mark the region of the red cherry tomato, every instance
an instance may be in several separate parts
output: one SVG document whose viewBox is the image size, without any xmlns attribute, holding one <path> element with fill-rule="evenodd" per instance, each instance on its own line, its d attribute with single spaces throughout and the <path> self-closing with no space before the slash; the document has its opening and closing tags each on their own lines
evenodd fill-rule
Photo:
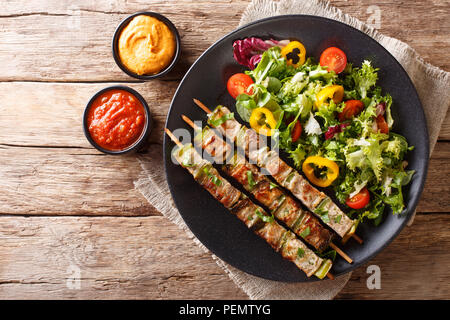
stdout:
<svg viewBox="0 0 450 320">
<path fill-rule="evenodd" d="M 337 74 L 341 73 L 345 68 L 347 63 L 347 59 L 346 55 L 343 51 L 336 47 L 330 47 L 328 48 L 322 52 L 320 59 L 320 65 L 324 67 L 328 67 L 328 71 L 333 71 Z"/>
<path fill-rule="evenodd" d="M 385 120 L 383 115 L 378 115 L 376 119 L 376 122 L 378 130 L 381 133 L 388 134 L 389 132 L 389 127 L 386 121 Z"/>
<path fill-rule="evenodd" d="M 363 188 L 360 192 L 351 198 L 347 199 L 346 202 L 347 206 L 354 209 L 360 209 L 365 207 L 370 201 L 370 196 L 369 192 L 367 188 Z"/>
<path fill-rule="evenodd" d="M 302 127 L 300 121 L 296 120 L 298 121 L 296 122 L 291 133 L 292 142 L 296 142 L 300 137 L 302 132 Z"/>
<path fill-rule="evenodd" d="M 339 119 L 341 122 L 345 120 L 349 120 L 356 115 L 357 115 L 364 109 L 364 105 L 362 101 L 358 100 L 347 100 L 349 101 L 345 101 L 345 106 L 343 110 L 339 115 Z"/>
<path fill-rule="evenodd" d="M 227 85 L 227 89 L 230 95 L 234 98 L 235 98 L 239 95 L 245 93 L 251 95 L 254 91 L 248 87 L 254 83 L 254 82 L 250 76 L 246 74 L 242 73 L 238 73 L 233 75 L 228 79 Z"/>
</svg>

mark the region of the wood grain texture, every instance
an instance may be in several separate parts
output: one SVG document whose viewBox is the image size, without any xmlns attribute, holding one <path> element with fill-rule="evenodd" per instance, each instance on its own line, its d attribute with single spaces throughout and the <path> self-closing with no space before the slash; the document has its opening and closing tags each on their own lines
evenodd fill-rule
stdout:
<svg viewBox="0 0 450 320">
<path fill-rule="evenodd" d="M 418 1 L 364 0 L 359 1 L 335 0 L 330 0 L 331 4 L 339 8 L 348 14 L 365 22 L 371 22 L 370 18 L 376 9 L 380 9 L 380 26 L 379 31 L 384 34 L 398 39 L 404 41 L 416 50 L 424 60 L 447 71 L 450 71 L 450 63 L 448 59 L 448 53 L 445 48 L 450 44 L 450 40 L 447 35 L 450 27 L 450 21 L 446 21 L 450 11 L 450 4 L 448 0 L 422 0 Z"/>
<path fill-rule="evenodd" d="M 0 20 L 0 61 L 10 61 L 0 69 L 0 80 L 73 81 L 113 81 L 132 80 L 115 65 L 111 52 L 111 40 L 115 29 L 122 19 L 134 12 L 155 10 L 169 17 L 179 29 L 183 44 L 181 62 L 166 78 L 179 79 L 189 66 L 205 49 L 222 36 L 236 28 L 240 19 L 240 15 L 249 2 L 244 0 L 198 1 L 150 1 L 140 0 L 131 2 L 113 1 L 91 1 L 85 0 L 74 3 L 70 1 L 34 1 L 24 2 L 17 0 L 6 2 Z M 449 27 L 448 19 L 440 19 L 447 17 L 450 11 L 447 1 L 436 1 L 430 0 L 404 3 L 384 0 L 376 3 L 381 13 L 381 32 L 407 42 L 414 48 L 429 62 L 450 71 L 447 51 L 450 41 L 446 31 Z M 370 0 L 358 1 L 357 5 L 352 1 L 332 1 L 332 4 L 363 21 L 367 21 L 370 15 L 368 8 L 375 3 Z"/>
<path fill-rule="evenodd" d="M 144 215 L 160 215 L 134 187 L 133 181 L 137 179 L 141 169 L 139 164 L 134 156 L 110 156 L 104 155 L 93 149 L 75 148 L 30 148 L 4 147 L 0 152 L 0 174 L 1 178 L 0 183 L 0 214 L 39 215 L 117 215 L 129 216 Z"/>
<path fill-rule="evenodd" d="M 8 3 L 0 21 L 0 44 L 0 60 L 7 61 L 14 53 L 14 58 L 7 68 L 1 68 L 0 80 L 75 81 L 124 81 L 135 80 L 122 72 L 112 59 L 111 44 L 113 34 L 119 22 L 132 13 L 140 11 L 156 11 L 170 18 L 179 31 L 182 44 L 182 53 L 181 58 L 175 69 L 165 79 L 180 79 L 186 70 L 205 49 L 222 36 L 236 28 L 241 14 L 248 1 L 214 1 L 211 9 L 212 1 L 206 1 L 135 1 L 126 3 L 121 1 L 90 1 L 86 0 L 77 2 L 56 1 L 38 1 L 24 5 L 15 1 Z M 17 13 L 17 8 L 21 8 Z"/>
<path fill-rule="evenodd" d="M 381 253 L 366 265 L 356 270 L 346 286 L 337 297 L 337 299 L 450 299 L 450 271 L 441 267 L 450 264 L 450 240 L 447 227 L 450 222 L 450 215 L 446 214 L 439 215 L 418 215 L 413 225 L 404 229 L 398 237 Z M 381 270 L 381 290 L 368 290 L 366 284 L 368 275 L 366 271 L 368 265 L 378 265 Z M 430 232 L 430 226 L 441 226 L 435 228 Z"/>
<path fill-rule="evenodd" d="M 8 217 L 0 217 L 0 295 L 0 299 L 123 299 L 177 299 L 246 298 L 245 294 L 231 282 L 226 274 L 218 267 L 209 254 L 202 251 L 179 229 L 163 217 L 130 218 L 116 217 L 110 218 L 106 217 L 89 219 L 73 217 L 63 218 L 41 217 L 36 218 Z M 80 290 L 67 288 L 67 279 L 73 276 L 75 268 L 79 268 L 81 277 Z"/>
<path fill-rule="evenodd" d="M 82 116 L 89 99 L 98 91 L 108 86 L 116 85 L 121 83 L 93 83 L 89 84 L 77 83 L 39 83 L 17 82 L 0 82 L 0 111 L 2 115 L 0 119 L 0 127 L 7 128 L 14 128 L 13 132 L 6 130 L 0 130 L 0 144 L 4 144 L 20 146 L 73 147 L 92 148 L 83 133 L 82 124 Z M 177 81 L 162 81 L 156 80 L 149 83 L 127 83 L 126 85 L 137 90 L 146 100 L 150 108 L 155 125 L 149 139 L 151 143 L 162 143 L 162 130 L 172 97 L 178 85 Z"/>
<path fill-rule="evenodd" d="M 0 217 L 0 299 L 25 298 L 49 299 L 56 298 L 93 299 L 208 299 L 212 298 L 245 299 L 245 294 L 235 286 L 215 263 L 209 254 L 205 254 L 175 226 L 162 217 L 138 217 L 134 218 L 110 217 L 87 218 L 73 217 Z M 450 262 L 449 241 L 447 230 L 441 228 L 430 234 L 428 225 L 449 225 L 450 215 L 420 215 L 413 226 L 405 229 L 392 244 L 370 263 L 381 267 L 381 290 L 368 290 L 366 286 L 366 267 L 359 268 L 353 275 L 349 283 L 337 297 L 343 299 L 449 298 L 450 294 L 450 273 L 448 266 Z M 80 290 L 67 288 L 67 279 L 73 276 L 71 266 L 80 267 Z"/>
<path fill-rule="evenodd" d="M 141 169 L 134 156 L 112 156 L 104 155 L 91 148 L 31 148 L 3 146 L 0 150 L 0 177 L 0 190 L 0 214 L 29 215 L 123 215 L 127 216 L 160 215 L 151 205 L 150 206 L 138 191 L 134 190 L 133 181 L 137 179 Z M 422 213 L 447 212 L 450 206 L 450 190 L 448 181 L 442 178 L 450 176 L 449 149 L 450 143 L 439 143 L 431 160 L 424 192 L 417 211 Z M 150 148 L 163 148 L 159 144 L 152 144 Z"/>
<path fill-rule="evenodd" d="M 52 83 L 0 82 L 0 128 L 13 128 L 14 135 L 10 130 L 0 130 L 0 159 L 3 164 L 0 168 L 3 178 L 0 182 L 3 191 L 0 196 L 0 213 L 10 214 L 105 215 L 148 215 L 157 214 L 141 195 L 133 189 L 133 180 L 137 178 L 140 168 L 134 156 L 115 157 L 103 155 L 95 150 L 87 141 L 82 130 L 81 121 L 87 99 L 106 85 L 97 83 Z M 433 154 L 424 194 L 418 208 L 419 212 L 446 212 L 450 205 L 449 185 L 441 176 L 450 174 L 450 142 L 439 142 Z M 161 148 L 162 138 L 162 130 L 172 95 L 177 85 L 176 81 L 157 81 L 150 86 L 146 83 L 134 83 L 129 85 L 140 92 L 150 105 L 155 125 L 149 140 L 150 148 Z"/>
<path fill-rule="evenodd" d="M 96 1 L 42 0 L 31 1 L 10 0 L 2 2 L 0 17 L 0 91 L 0 243 L 0 299 L 25 298 L 35 299 L 50 298 L 101 299 L 112 298 L 152 299 L 207 298 L 242 299 L 247 298 L 214 262 L 210 256 L 199 249 L 181 232 L 150 205 L 132 186 L 141 169 L 134 156 L 103 156 L 89 145 L 82 132 L 81 117 L 86 103 L 95 92 L 106 86 L 123 82 L 140 92 L 149 103 L 156 124 L 147 147 L 161 148 L 163 123 L 173 94 L 183 74 L 201 53 L 222 36 L 236 28 L 248 0 L 211 0 L 189 1 L 135 0 L 131 1 L 109 0 Z M 449 247 L 448 231 L 450 204 L 448 177 L 450 173 L 450 111 L 445 118 L 431 162 L 427 181 L 414 226 L 405 229 L 393 243 L 369 264 L 378 264 L 382 271 L 382 290 L 368 290 L 365 284 L 367 277 L 365 266 L 356 270 L 347 286 L 337 298 L 343 299 L 450 298 Z M 375 4 L 381 11 L 380 32 L 407 42 L 428 62 L 450 72 L 449 54 L 450 4 L 448 0 L 399 1 L 387 0 L 332 0 L 330 4 L 363 21 L 367 21 Z M 176 68 L 163 79 L 143 83 L 127 76 L 115 65 L 111 52 L 111 37 L 118 23 L 128 15 L 138 11 L 157 11 L 169 17 L 177 26 L 182 38 L 182 57 Z M 81 268 L 81 290 L 67 288 L 68 267 L 73 264 Z"/>
<path fill-rule="evenodd" d="M 82 129 L 82 116 L 86 105 L 91 97 L 98 91 L 108 86 L 116 85 L 121 83 L 56 83 L 0 82 L 0 128 L 13 128 L 13 133 L 8 130 L 0 130 L 0 144 L 24 146 L 67 147 L 67 146 L 89 148 L 90 144 L 85 138 Z M 162 143 L 162 130 L 172 97 L 178 85 L 178 81 L 165 81 L 155 80 L 150 83 L 127 83 L 126 85 L 138 91 L 146 100 L 149 105 L 155 125 L 149 139 L 150 143 Z M 440 133 L 439 140 L 450 140 L 450 110 Z"/>
</svg>

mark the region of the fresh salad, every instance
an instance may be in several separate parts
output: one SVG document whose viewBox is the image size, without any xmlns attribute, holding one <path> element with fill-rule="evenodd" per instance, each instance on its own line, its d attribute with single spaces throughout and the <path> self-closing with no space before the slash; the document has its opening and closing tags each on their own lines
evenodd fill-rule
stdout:
<svg viewBox="0 0 450 320">
<path fill-rule="evenodd" d="M 402 188 L 411 181 L 415 170 L 406 170 L 407 163 L 404 159 L 407 152 L 413 149 L 402 135 L 392 132 L 394 120 L 391 113 L 392 97 L 377 85 L 378 71 L 368 59 L 359 66 L 355 66 L 348 62 L 345 52 L 336 47 L 330 47 L 322 52 L 319 63 L 307 55 L 304 45 L 298 41 L 288 41 L 263 40 L 255 37 L 235 41 L 233 45 L 235 61 L 249 69 L 243 73 L 234 74 L 228 79 L 227 88 L 231 96 L 236 99 L 236 110 L 240 117 L 260 134 L 274 137 L 280 148 L 288 154 L 297 168 L 316 186 L 331 188 L 340 202 L 349 208 L 348 213 L 352 218 L 371 219 L 377 226 L 381 221 L 385 207 L 390 206 L 394 214 L 400 214 L 405 207 Z"/>
</svg>

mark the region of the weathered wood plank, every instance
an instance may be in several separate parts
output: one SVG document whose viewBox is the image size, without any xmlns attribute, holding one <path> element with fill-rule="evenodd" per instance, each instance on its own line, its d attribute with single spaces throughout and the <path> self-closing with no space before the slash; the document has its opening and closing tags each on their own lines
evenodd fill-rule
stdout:
<svg viewBox="0 0 450 320">
<path fill-rule="evenodd" d="M 109 84 L 77 84 L 21 83 L 16 81 L 55 81 L 60 82 L 127 81 L 134 80 L 123 74 L 112 59 L 110 44 L 115 27 L 126 15 L 143 10 L 161 12 L 173 20 L 182 35 L 183 54 L 179 64 L 166 80 L 179 79 L 189 66 L 209 45 L 236 27 L 248 0 L 153 1 L 143 0 L 125 1 L 79 1 L 75 4 L 66 0 L 28 1 L 10 0 L 2 4 L 0 19 L 0 60 L 7 62 L 0 65 L 0 81 L 15 81 L 11 83 L 0 83 L 0 161 L 0 213 L 24 215 L 159 215 L 132 186 L 140 167 L 133 156 L 115 157 L 100 155 L 85 140 L 81 127 L 81 115 L 90 95 Z M 119 218 L 115 217 L 19 217 L 1 215 L 0 223 L 0 298 L 45 298 L 72 298 L 197 298 L 246 298 L 243 294 L 214 263 L 211 258 L 196 247 L 182 232 L 161 216 Z M 450 294 L 448 266 L 449 262 L 447 226 L 450 218 L 443 214 L 417 215 L 415 225 L 403 231 L 399 238 L 371 263 L 379 265 L 382 271 L 382 290 L 369 291 L 365 284 L 367 276 L 363 267 L 357 270 L 339 298 L 381 299 L 398 298 L 448 298 Z M 448 55 L 449 39 L 446 32 L 450 26 L 447 18 L 450 12 L 448 1 L 395 2 L 391 0 L 380 0 L 376 4 L 381 10 L 381 32 L 407 42 L 427 61 L 446 70 L 450 70 Z M 445 179 L 450 172 L 448 143 L 438 143 L 430 164 L 430 170 L 423 197 L 417 209 L 422 212 L 448 212 L 450 199 L 448 184 Z M 171 98 L 177 86 L 177 81 L 152 81 L 130 85 L 142 93 L 151 106 L 157 124 L 150 142 L 161 143 L 161 131 Z M 369 16 L 368 8 L 375 3 L 371 0 L 357 1 L 333 0 L 331 4 L 366 22 Z M 70 290 L 66 285 L 70 263 L 81 267 L 81 290 Z M 439 139 L 450 140 L 450 111 L 444 122 Z"/>
<path fill-rule="evenodd" d="M 188 298 L 202 299 L 219 298 L 242 298 L 246 297 L 216 264 L 209 254 L 203 252 L 179 229 L 163 217 L 129 218 L 56 218 L 44 217 L 34 218 L 12 217 L 0 217 L 0 299 L 165 299 Z M 80 289 L 69 289 L 77 286 L 67 287 L 68 278 L 73 277 L 78 266 L 81 278 Z"/>
<path fill-rule="evenodd" d="M 338 295 L 336 299 L 448 299 L 450 295 L 450 272 L 448 268 L 450 261 L 450 239 L 448 235 L 448 226 L 450 222 L 450 216 L 446 214 L 418 215 L 413 225 L 404 229 L 397 239 L 378 256 L 371 261 L 367 265 L 356 270 L 347 285 Z M 366 283 L 369 275 L 366 271 L 368 265 L 378 265 L 381 270 L 381 290 L 368 290 Z"/>
<path fill-rule="evenodd" d="M 60 146 L 91 147 L 84 135 L 82 128 L 82 116 L 86 105 L 92 96 L 101 89 L 119 83 L 96 83 L 90 84 L 68 83 L 32 83 L 24 82 L 14 83 L 2 82 L 0 86 L 0 127 L 12 129 L 0 131 L 0 144 L 44 146 Z M 162 142 L 162 129 L 172 96 L 178 84 L 174 81 L 163 81 L 155 80 L 150 83 L 140 83 L 126 84 L 141 93 L 148 103 L 156 124 L 149 139 L 152 142 Z"/>
<path fill-rule="evenodd" d="M 346 13 L 359 19 L 365 22 L 370 22 L 369 18 L 374 16 L 374 10 L 380 9 L 380 27 L 379 31 L 386 35 L 402 40 L 412 46 L 427 61 L 448 71 L 450 67 L 449 62 L 438 61 L 438 59 L 448 59 L 448 55 L 444 49 L 448 44 L 449 38 L 445 39 L 445 33 L 443 29 L 448 28 L 450 23 L 444 19 L 450 12 L 448 0 L 402 1 L 382 0 L 376 2 L 369 0 L 356 1 L 338 0 L 330 0 L 331 4 L 338 7 Z M 429 50 L 432 46 L 433 50 Z"/>
<path fill-rule="evenodd" d="M 429 169 L 427 178 L 422 196 L 417 208 L 417 212 L 448 212 L 450 208 L 450 185 L 447 180 L 450 175 L 450 168 L 449 164 L 450 152 L 450 143 L 446 142 L 447 143 L 437 143 L 433 154 L 429 164 Z"/>
<path fill-rule="evenodd" d="M 242 12 L 248 1 L 214 1 L 214 11 L 211 11 L 211 2 L 207 1 L 194 2 L 185 0 L 183 1 L 142 1 L 125 4 L 121 1 L 82 1 L 76 4 L 69 1 L 38 2 L 25 6 L 12 3 L 0 19 L 0 61 L 11 61 L 5 66 L 0 67 L 0 80 L 87 81 L 113 81 L 134 80 L 119 69 L 112 58 L 111 43 L 115 29 L 120 22 L 131 13 L 142 11 L 156 11 L 165 15 L 173 21 L 180 33 L 182 44 L 182 56 L 177 66 L 166 78 L 180 79 L 186 70 L 205 49 L 222 36 L 236 28 Z"/>
<path fill-rule="evenodd" d="M 1 196 L 0 212 L 8 214 L 56 214 L 81 215 L 118 214 L 131 215 L 156 214 L 153 210 L 138 193 L 134 192 L 132 182 L 139 172 L 139 167 L 134 157 L 114 157 L 101 155 L 90 146 L 84 136 L 81 123 L 82 114 L 86 103 L 95 92 L 106 86 L 105 84 L 41 83 L 13 82 L 15 83 L 0 83 L 0 127 L 10 129 L 0 130 L 0 152 L 2 179 L 0 183 L 4 191 Z M 428 180 L 423 199 L 418 207 L 420 212 L 440 212 L 448 210 L 449 204 L 448 186 L 441 176 L 450 172 L 450 167 L 447 160 L 450 157 L 448 143 L 438 143 L 432 158 Z M 155 127 L 149 139 L 152 143 L 162 143 L 162 129 L 170 101 L 170 97 L 178 86 L 175 81 L 153 81 L 151 87 L 146 83 L 129 84 L 144 95 L 151 108 L 155 122 Z M 105 186 L 114 185 L 105 197 L 99 195 L 105 194 Z M 24 148 L 20 146 L 35 146 L 52 148 Z"/>
<path fill-rule="evenodd" d="M 131 299 L 177 299 L 182 298 L 203 299 L 214 298 L 225 299 L 246 298 L 243 294 L 214 262 L 209 255 L 204 253 L 175 226 L 163 217 L 112 218 L 108 217 L 95 218 L 77 217 L 0 217 L 0 299 L 22 298 L 33 299 L 51 298 L 100 299 L 116 298 Z M 381 267 L 381 290 L 367 290 L 366 285 L 367 276 L 365 267 L 358 269 L 338 298 L 393 299 L 435 298 L 440 299 L 448 298 L 450 293 L 450 274 L 448 267 L 450 262 L 449 241 L 446 228 L 438 228 L 431 234 L 428 227 L 435 225 L 445 226 L 450 223 L 449 215 L 432 214 L 418 216 L 414 226 L 405 229 L 395 241 L 370 263 Z M 67 279 L 73 276 L 70 266 L 79 266 L 81 274 L 80 290 L 67 288 Z"/>
<path fill-rule="evenodd" d="M 135 1 L 131 2 L 113 1 L 81 1 L 74 4 L 68 1 L 31 1 L 24 4 L 16 0 L 7 3 L 0 19 L 0 60 L 10 62 L 0 65 L 0 80 L 75 81 L 114 81 L 131 80 L 114 63 L 111 52 L 111 38 L 118 23 L 130 13 L 146 10 L 154 10 L 166 15 L 175 23 L 181 34 L 183 45 L 183 54 L 180 63 L 168 77 L 179 79 L 193 61 L 210 45 L 224 35 L 237 27 L 242 12 L 249 2 L 244 0 L 226 1 L 189 1 Z M 450 71 L 447 49 L 450 43 L 443 24 L 448 24 L 447 17 L 450 11 L 445 1 L 428 0 L 419 2 L 409 3 L 406 7 L 402 2 L 382 1 L 377 3 L 381 16 L 381 27 L 380 31 L 409 43 L 413 47 L 429 62 Z M 350 14 L 366 22 L 369 17 L 368 8 L 374 5 L 372 1 L 366 0 L 356 3 L 339 0 L 332 3 Z"/>
<path fill-rule="evenodd" d="M 104 155 L 93 149 L 75 148 L 35 148 L 9 147 L 3 146 L 0 150 L 0 177 L 0 190 L 0 214 L 29 215 L 143 215 L 152 215 L 159 214 L 153 207 L 148 204 L 138 191 L 134 189 L 133 182 L 138 176 L 141 170 L 135 156 L 112 156 Z M 450 190 L 448 182 L 442 178 L 450 175 L 449 152 L 449 143 L 437 143 L 436 152 L 431 160 L 428 177 L 423 195 L 418 207 L 418 212 L 424 213 L 435 212 L 448 212 L 450 205 Z M 149 148 L 161 148 L 161 145 L 153 144 Z"/>
<path fill-rule="evenodd" d="M 443 122 L 442 125 L 438 139 L 439 140 L 450 140 L 450 109 L 449 109 Z"/>
<path fill-rule="evenodd" d="M 14 131 L 8 130 L 0 130 L 0 144 L 47 146 L 65 146 L 90 147 L 82 131 L 82 116 L 85 107 L 91 96 L 100 89 L 119 83 L 92 83 L 88 84 L 74 83 L 39 83 L 17 82 L 0 82 L 0 128 L 14 128 Z M 163 81 L 155 80 L 150 83 L 137 83 L 127 84 L 143 95 L 151 109 L 155 125 L 149 140 L 153 142 L 162 143 L 162 130 L 172 97 L 178 85 L 177 81 Z M 440 140 L 450 140 L 450 110 L 441 131 Z"/>
<path fill-rule="evenodd" d="M 141 169 L 135 156 L 106 156 L 91 149 L 69 148 L 25 148 L 7 147 L 0 150 L 0 208 L 0 214 L 44 215 L 160 215 L 134 187 L 133 181 L 137 179 Z"/>
</svg>

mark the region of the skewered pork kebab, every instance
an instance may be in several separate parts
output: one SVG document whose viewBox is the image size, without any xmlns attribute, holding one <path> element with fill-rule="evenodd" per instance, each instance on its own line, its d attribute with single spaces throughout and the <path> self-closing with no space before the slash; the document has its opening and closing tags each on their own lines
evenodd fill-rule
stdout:
<svg viewBox="0 0 450 320">
<path fill-rule="evenodd" d="M 327 229 L 322 226 L 318 220 L 309 212 L 302 209 L 298 202 L 288 195 L 277 185 L 271 182 L 265 175 L 261 174 L 257 166 L 251 164 L 241 155 L 237 153 L 230 157 L 231 151 L 231 147 L 210 128 L 204 125 L 203 129 L 197 126 L 187 117 L 183 115 L 182 118 L 187 123 L 198 133 L 194 139 L 194 143 L 212 155 L 220 163 L 225 163 L 222 167 L 223 171 L 238 182 L 261 203 L 268 208 L 274 216 L 307 242 L 320 252 L 329 247 L 333 248 L 340 255 L 348 262 L 352 264 L 353 260 L 339 248 L 332 243 L 333 234 Z"/>
<path fill-rule="evenodd" d="M 355 233 L 358 222 L 349 218 L 328 196 L 314 187 L 301 175 L 294 169 L 284 162 L 277 153 L 271 150 L 260 140 L 259 136 L 254 130 L 250 129 L 236 121 L 229 109 L 223 106 L 219 106 L 213 111 L 210 110 L 198 100 L 194 98 L 194 102 L 208 114 L 208 123 L 214 128 L 218 130 L 232 142 L 233 142 L 246 153 L 249 159 L 260 167 L 266 169 L 279 184 L 292 192 L 305 206 L 319 217 L 341 237 L 344 244 L 350 237 L 354 237 L 358 242 L 362 243 L 362 241 Z"/>
<path fill-rule="evenodd" d="M 322 280 L 326 275 L 333 280 L 333 276 L 329 271 L 332 266 L 332 261 L 328 259 L 323 259 L 319 257 L 291 232 L 287 230 L 275 221 L 274 217 L 266 212 L 263 208 L 259 207 L 222 177 L 209 161 L 202 158 L 196 151 L 192 144 L 182 145 L 174 135 L 167 129 L 164 129 L 169 136 L 179 147 L 174 150 L 173 155 L 177 162 L 191 174 L 197 182 L 222 204 L 233 214 L 237 216 L 249 228 L 268 243 L 286 259 L 291 261 L 309 277 L 313 275 Z"/>
</svg>

